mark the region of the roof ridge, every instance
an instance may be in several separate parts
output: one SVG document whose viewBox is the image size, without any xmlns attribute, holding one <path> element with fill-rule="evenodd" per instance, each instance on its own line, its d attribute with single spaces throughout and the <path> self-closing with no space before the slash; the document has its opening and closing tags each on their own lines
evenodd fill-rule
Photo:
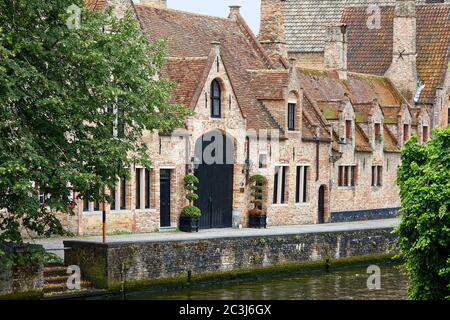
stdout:
<svg viewBox="0 0 450 320">
<path fill-rule="evenodd" d="M 252 46 L 261 56 L 266 64 L 268 68 L 274 68 L 274 64 L 270 57 L 268 55 L 265 50 L 257 39 L 255 35 L 246 22 L 240 14 L 238 14 L 236 19 L 235 21 L 238 26 L 238 27 L 242 28 L 245 34 L 247 35 Z"/>
<path fill-rule="evenodd" d="M 156 7 L 151 5 L 138 3 L 134 3 L 132 0 L 133 6 L 138 7 L 151 8 L 156 10 L 165 11 L 169 11 L 184 14 L 197 16 L 215 19 L 219 19 L 228 21 L 229 20 L 227 17 L 223 17 L 215 16 L 199 13 L 186 11 L 170 8 L 164 8 Z"/>
</svg>

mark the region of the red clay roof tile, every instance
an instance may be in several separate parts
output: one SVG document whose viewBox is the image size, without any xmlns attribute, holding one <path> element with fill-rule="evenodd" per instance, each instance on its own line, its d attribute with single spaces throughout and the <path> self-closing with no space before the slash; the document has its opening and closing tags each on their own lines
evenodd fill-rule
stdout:
<svg viewBox="0 0 450 320">
<path fill-rule="evenodd" d="M 450 56 L 450 4 L 429 4 L 417 6 L 417 67 L 419 76 L 425 83 L 425 87 L 420 96 L 419 102 L 432 103 L 435 95 L 436 87 L 442 85 Z M 348 7 L 343 11 L 342 22 L 347 24 L 348 40 L 348 70 L 356 72 L 383 75 L 389 69 L 393 56 L 393 30 L 394 6 L 385 6 L 380 8 L 382 16 L 380 29 L 368 29 L 366 25 L 367 19 L 366 7 Z"/>
</svg>

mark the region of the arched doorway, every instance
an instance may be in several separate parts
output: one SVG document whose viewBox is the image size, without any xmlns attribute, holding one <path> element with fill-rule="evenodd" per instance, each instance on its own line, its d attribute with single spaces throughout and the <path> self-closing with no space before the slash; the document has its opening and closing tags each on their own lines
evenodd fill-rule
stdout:
<svg viewBox="0 0 450 320">
<path fill-rule="evenodd" d="M 231 139 L 218 130 L 214 130 L 205 134 L 197 140 L 195 147 L 195 156 L 198 164 L 195 170 L 195 175 L 199 178 L 198 191 L 199 198 L 194 204 L 201 209 L 202 215 L 200 219 L 200 228 L 204 229 L 213 228 L 226 228 L 232 226 L 233 179 L 234 145 Z"/>
<path fill-rule="evenodd" d="M 318 223 L 320 224 L 324 224 L 325 222 L 325 186 L 323 185 L 319 188 L 318 203 Z"/>
</svg>

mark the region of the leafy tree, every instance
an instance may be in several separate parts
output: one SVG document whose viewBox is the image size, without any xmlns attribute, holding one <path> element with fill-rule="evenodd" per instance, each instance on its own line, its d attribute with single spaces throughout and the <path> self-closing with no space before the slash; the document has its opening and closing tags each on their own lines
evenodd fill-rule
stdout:
<svg viewBox="0 0 450 320">
<path fill-rule="evenodd" d="M 402 219 L 397 231 L 399 235 L 399 241 L 405 269 L 410 281 L 408 292 L 410 299 L 450 299 L 450 152 L 450 126 L 446 129 L 434 130 L 433 139 L 424 145 L 418 144 L 415 136 L 406 143 L 406 147 L 402 152 L 402 164 L 398 172 L 398 182 L 400 186 L 400 191 L 402 207 Z"/>
<path fill-rule="evenodd" d="M 55 212 L 71 213 L 72 209 L 67 204 L 72 191 L 78 192 L 79 198 L 102 201 L 108 199 L 103 190 L 114 187 L 117 178 L 128 175 L 128 168 L 137 163 L 150 166 L 149 152 L 141 137 L 148 130 L 170 131 L 183 125 L 184 117 L 189 113 L 186 108 L 167 103 L 173 84 L 157 77 L 165 56 L 165 43 L 159 40 L 151 45 L 141 31 L 138 23 L 130 11 L 123 20 L 115 18 L 111 10 L 104 12 L 93 12 L 85 8 L 83 0 L 1 0 L 0 6 L 0 208 L 5 208 L 0 218 L 0 240 L 22 241 L 21 232 L 27 230 L 41 236 L 64 233 L 61 224 L 55 216 Z M 66 24 L 72 13 L 66 9 L 74 4 L 81 8 L 81 23 L 79 28 L 69 28 Z M 37 191 L 45 195 L 45 204 L 38 202 Z M 38 189 L 32 186 L 32 182 L 37 182 Z"/>
</svg>

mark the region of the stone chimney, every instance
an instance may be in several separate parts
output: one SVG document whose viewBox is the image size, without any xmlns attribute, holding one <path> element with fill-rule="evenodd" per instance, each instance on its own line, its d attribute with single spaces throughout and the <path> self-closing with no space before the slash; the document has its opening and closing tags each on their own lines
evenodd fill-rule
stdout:
<svg viewBox="0 0 450 320">
<path fill-rule="evenodd" d="M 396 0 L 395 13 L 393 28 L 393 60 L 386 74 L 396 86 L 407 100 L 412 103 L 418 87 L 418 78 L 416 60 L 417 53 L 416 50 L 416 9 L 414 0 Z"/>
<path fill-rule="evenodd" d="M 147 5 L 159 8 L 167 8 L 167 0 L 139 0 L 139 2 L 136 1 L 136 3 L 144 5 Z"/>
<path fill-rule="evenodd" d="M 281 57 L 287 60 L 288 56 L 286 42 L 283 9 L 283 3 L 286 0 L 261 0 L 261 14 L 260 31 L 258 39 L 261 44 L 273 61 L 278 61 L 280 56 Z"/>
<path fill-rule="evenodd" d="M 336 69 L 339 74 L 339 78 L 345 80 L 347 79 L 347 28 L 346 24 L 339 23 L 327 27 L 326 33 L 324 53 L 324 67 L 330 69 Z"/>
<path fill-rule="evenodd" d="M 240 17 L 240 10 L 241 6 L 235 5 L 229 6 L 230 9 L 229 18 L 230 20 L 236 21 L 238 17 L 239 15 Z"/>
</svg>

